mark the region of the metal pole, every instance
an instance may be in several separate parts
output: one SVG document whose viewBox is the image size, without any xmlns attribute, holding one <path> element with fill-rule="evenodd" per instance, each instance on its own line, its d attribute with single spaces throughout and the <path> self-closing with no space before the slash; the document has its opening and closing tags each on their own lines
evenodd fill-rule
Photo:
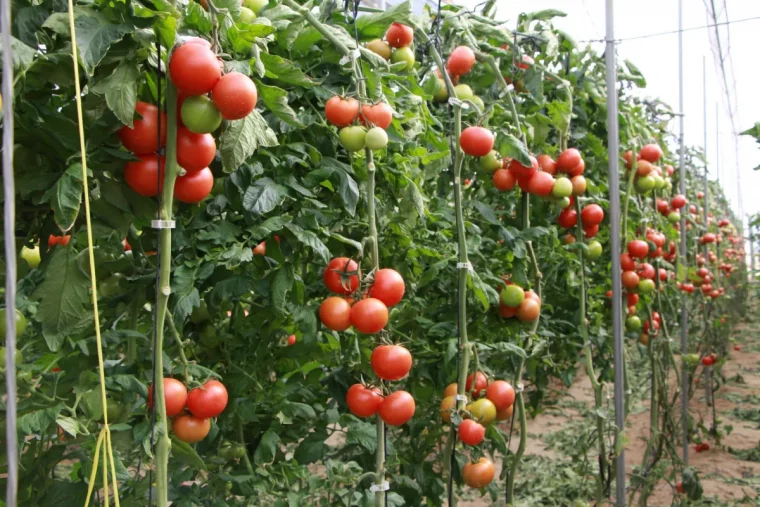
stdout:
<svg viewBox="0 0 760 507">
<path fill-rule="evenodd" d="M 13 65 L 11 39 L 11 0 L 3 0 L 0 15 L 0 30 L 2 34 L 2 89 L 3 103 L 2 168 L 4 191 L 4 231 L 6 274 L 5 300 L 6 306 L 6 356 L 5 361 L 7 398 L 6 435 L 7 457 L 8 464 L 7 471 L 6 502 L 7 507 L 15 507 L 17 503 L 18 477 L 18 439 L 16 426 L 17 420 L 17 394 L 15 361 L 16 331 L 15 306 L 16 274 L 15 209 L 15 192 L 13 162 L 14 130 L 13 107 Z"/>
<path fill-rule="evenodd" d="M 681 195 L 686 195 L 685 181 L 686 177 L 684 131 L 684 103 L 683 54 L 683 38 L 682 34 L 683 14 L 683 0 L 678 1 L 678 22 L 679 30 L 678 34 L 679 70 L 679 116 L 679 186 Z M 682 438 L 683 462 L 688 466 L 688 393 L 690 387 L 685 363 L 682 362 L 681 380 L 682 378 L 681 395 L 682 427 L 683 433 Z M 680 345 L 682 359 L 688 352 L 688 317 L 686 292 L 682 292 L 681 305 L 681 334 Z M 685 268 L 682 272 L 686 273 L 688 268 L 686 222 L 686 210 L 681 213 L 680 226 L 680 246 L 681 262 Z M 682 283 L 686 282 L 686 275 L 684 275 Z"/>
<path fill-rule="evenodd" d="M 754 234 L 754 227 L 750 222 L 749 227 L 749 234 L 750 252 L 751 260 L 750 258 L 751 266 L 750 277 L 750 281 L 754 280 L 755 266 L 754 242 L 755 241 Z"/>
<path fill-rule="evenodd" d="M 707 134 L 708 130 L 707 123 L 707 105 L 706 64 L 706 56 L 703 56 L 703 90 L 704 138 L 703 149 L 705 160 L 705 164 L 703 180 L 703 192 L 704 194 L 703 211 L 704 228 L 706 232 L 708 228 L 708 172 L 707 151 Z M 704 255 L 707 256 L 707 247 L 705 244 L 704 251 L 705 249 Z"/>
<path fill-rule="evenodd" d="M 716 137 L 716 147 L 715 145 L 716 153 L 716 177 L 719 187 L 721 178 L 720 175 L 720 142 L 719 119 L 719 105 L 716 101 L 716 113 L 715 117 Z M 724 192 L 724 198 L 725 196 L 725 190 Z"/>
<path fill-rule="evenodd" d="M 615 420 L 618 431 L 616 433 L 616 447 L 618 447 L 617 439 L 622 435 L 625 428 L 624 355 L 624 348 L 622 326 L 622 300 L 621 261 L 620 229 L 621 219 L 619 173 L 619 139 L 618 114 L 617 74 L 614 32 L 613 0 L 606 0 L 606 48 L 605 52 L 607 96 L 608 152 L 609 163 L 608 167 L 609 189 L 611 260 L 613 274 L 612 278 L 614 373 Z M 616 507 L 626 506 L 626 475 L 624 447 L 620 445 L 621 452 L 615 459 L 616 487 Z"/>
</svg>

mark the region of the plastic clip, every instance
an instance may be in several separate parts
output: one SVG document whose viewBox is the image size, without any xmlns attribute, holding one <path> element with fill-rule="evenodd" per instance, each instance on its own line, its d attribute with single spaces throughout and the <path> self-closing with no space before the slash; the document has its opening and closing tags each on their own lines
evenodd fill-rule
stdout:
<svg viewBox="0 0 760 507">
<path fill-rule="evenodd" d="M 175 220 L 163 220 L 157 219 L 151 221 L 151 227 L 155 229 L 174 229 L 176 225 Z"/>
<path fill-rule="evenodd" d="M 369 489 L 371 493 L 372 492 L 388 491 L 390 488 L 390 483 L 386 481 L 381 482 L 383 483 L 377 484 L 372 484 Z"/>
</svg>

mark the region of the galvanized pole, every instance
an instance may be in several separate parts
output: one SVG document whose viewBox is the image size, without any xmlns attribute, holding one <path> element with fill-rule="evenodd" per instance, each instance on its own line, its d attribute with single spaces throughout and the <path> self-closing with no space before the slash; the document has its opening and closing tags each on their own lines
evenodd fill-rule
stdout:
<svg viewBox="0 0 760 507">
<path fill-rule="evenodd" d="M 707 120 L 707 105 L 706 66 L 706 56 L 703 56 L 703 108 L 704 134 L 703 151 L 705 159 L 705 164 L 703 180 L 703 191 L 704 195 L 703 210 L 704 228 L 706 232 L 708 228 L 708 172 L 707 151 L 707 137 L 708 133 Z M 707 247 L 705 244 L 704 251 L 705 257 L 707 253 Z"/>
<path fill-rule="evenodd" d="M 755 265 L 754 242 L 755 241 L 754 234 L 754 227 L 748 219 L 750 250 L 750 254 L 751 258 L 750 261 L 751 265 L 750 278 L 750 283 L 753 279 L 754 281 Z"/>
<path fill-rule="evenodd" d="M 721 186 L 720 167 L 720 142 L 719 119 L 719 105 L 716 101 L 716 113 L 715 117 L 716 137 L 716 147 L 715 145 L 716 153 L 716 178 L 719 186 Z M 724 195 L 725 197 L 725 190 Z"/>
<path fill-rule="evenodd" d="M 610 219 L 610 233 L 612 276 L 614 379 L 615 422 L 617 427 L 616 440 L 620 438 L 625 428 L 624 349 L 622 326 L 622 298 L 621 263 L 620 227 L 621 221 L 619 174 L 619 139 L 618 116 L 617 74 L 614 32 L 613 0 L 606 0 L 606 47 L 605 52 L 607 95 L 608 167 Z M 626 475 L 624 447 L 620 445 L 621 452 L 615 459 L 616 487 L 616 507 L 625 507 Z M 620 443 L 616 441 L 616 448 Z"/>
<path fill-rule="evenodd" d="M 3 101 L 2 168 L 4 191 L 4 233 L 6 274 L 5 300 L 6 318 L 6 356 L 5 360 L 7 400 L 6 425 L 7 474 L 6 497 L 6 506 L 15 507 L 17 503 L 18 477 L 18 439 L 16 426 L 17 422 L 17 395 L 15 359 L 16 335 L 15 293 L 16 289 L 15 197 L 13 162 L 14 130 L 13 107 L 13 64 L 11 32 L 11 0 L 2 0 L 0 12 L 0 32 L 2 32 L 2 95 Z"/>
<path fill-rule="evenodd" d="M 679 186 L 681 195 L 686 195 L 685 181 L 686 177 L 684 131 L 684 103 L 683 54 L 683 38 L 682 34 L 683 14 L 683 0 L 679 0 L 678 7 L 678 24 L 679 30 L 678 35 L 679 67 L 679 143 Z M 681 380 L 682 378 L 681 394 L 682 427 L 683 433 L 682 437 L 683 459 L 684 463 L 688 466 L 688 394 L 690 386 L 685 363 L 682 362 Z M 681 323 L 681 336 L 680 345 L 682 359 L 688 352 L 688 317 L 686 292 L 682 292 Z M 680 226 L 680 261 L 685 268 L 682 272 L 686 273 L 688 268 L 686 222 L 686 211 L 681 213 Z M 686 275 L 684 275 L 682 283 L 686 282 Z"/>
</svg>

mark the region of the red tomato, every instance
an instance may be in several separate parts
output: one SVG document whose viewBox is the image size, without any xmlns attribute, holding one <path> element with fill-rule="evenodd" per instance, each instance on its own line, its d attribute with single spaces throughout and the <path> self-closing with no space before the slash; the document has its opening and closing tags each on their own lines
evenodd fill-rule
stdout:
<svg viewBox="0 0 760 507">
<path fill-rule="evenodd" d="M 573 177 L 581 175 L 585 170 L 585 161 L 582 159 L 579 164 L 567 172 L 569 176 Z"/>
<path fill-rule="evenodd" d="M 715 363 L 715 359 L 711 356 L 713 355 L 707 355 L 709 356 L 704 356 L 702 359 L 702 364 L 705 366 L 711 366 Z"/>
<path fill-rule="evenodd" d="M 498 169 L 493 173 L 492 180 L 494 187 L 501 191 L 508 191 L 513 189 L 516 183 L 516 179 L 513 173 L 508 169 Z"/>
<path fill-rule="evenodd" d="M 211 49 L 203 44 L 195 43 L 185 43 L 180 46 L 172 53 L 169 64 L 170 77 L 177 89 L 187 95 L 202 95 L 211 91 L 220 79 L 222 70 L 218 59 Z"/>
<path fill-rule="evenodd" d="M 516 159 L 512 159 L 509 164 L 509 170 L 518 178 L 530 178 L 537 172 L 538 168 L 538 161 L 534 157 L 530 156 L 531 166 L 524 166 Z"/>
<path fill-rule="evenodd" d="M 549 196 L 552 192 L 555 181 L 554 177 L 548 173 L 539 171 L 536 171 L 531 178 L 530 176 L 529 185 L 529 192 L 535 195 L 543 197 Z"/>
<path fill-rule="evenodd" d="M 492 132 L 484 127 L 476 126 L 472 126 L 467 128 L 461 133 L 459 141 L 462 149 L 468 155 L 480 157 L 487 155 L 493 149 L 494 141 L 494 137 Z"/>
<path fill-rule="evenodd" d="M 133 123 L 133 129 L 126 125 L 121 128 L 118 132 L 118 136 L 123 145 L 129 150 L 138 155 L 151 154 L 155 152 L 161 147 L 165 146 L 167 125 L 165 112 L 161 111 L 154 105 L 139 101 L 136 104 L 135 110 L 141 117 L 141 119 L 135 119 Z M 160 147 L 158 140 L 159 119 L 160 117 L 160 130 L 161 138 Z"/>
<path fill-rule="evenodd" d="M 641 148 L 640 154 L 641 158 L 650 162 L 653 163 L 657 162 L 663 154 L 662 149 L 656 144 L 648 144 Z"/>
<path fill-rule="evenodd" d="M 518 308 L 517 317 L 520 321 L 527 322 L 533 322 L 539 318 L 541 305 L 540 300 L 526 297 Z"/>
<path fill-rule="evenodd" d="M 592 225 L 594 226 L 585 227 L 583 228 L 585 237 L 590 239 L 594 237 L 598 234 L 599 230 L 599 225 Z"/>
<path fill-rule="evenodd" d="M 213 160 L 216 153 L 216 146 L 214 138 L 211 134 L 196 134 L 184 127 L 180 127 L 177 132 L 177 163 L 189 173 L 199 171 L 209 166 Z"/>
<path fill-rule="evenodd" d="M 291 334 L 291 335 L 288 336 L 287 342 L 288 346 L 292 346 L 296 344 L 297 340 L 297 338 L 296 336 Z"/>
<path fill-rule="evenodd" d="M 659 268 L 659 270 L 658 272 L 660 281 L 664 282 L 667 281 L 668 275 L 668 271 L 663 268 Z"/>
<path fill-rule="evenodd" d="M 552 175 L 556 175 L 557 171 L 557 166 L 555 161 L 548 155 L 542 154 L 537 157 L 537 162 L 542 171 L 546 172 Z"/>
<path fill-rule="evenodd" d="M 499 310 L 500 316 L 503 318 L 510 318 L 516 316 L 519 307 L 510 307 L 506 305 L 500 301 Z"/>
<path fill-rule="evenodd" d="M 351 323 L 358 332 L 365 334 L 371 334 L 376 333 L 383 329 L 388 321 L 388 311 L 386 305 L 378 299 L 369 297 L 356 303 L 351 307 L 350 318 Z"/>
<path fill-rule="evenodd" d="M 651 264 L 647 263 L 642 263 L 637 267 L 636 272 L 641 279 L 647 279 L 654 280 L 655 276 L 655 269 Z"/>
<path fill-rule="evenodd" d="M 238 72 L 231 72 L 222 76 L 214 86 L 211 93 L 212 100 L 224 119 L 231 120 L 236 120 L 244 118 L 254 110 L 257 102 L 257 90 L 253 81 L 247 76 Z"/>
<path fill-rule="evenodd" d="M 472 488 L 483 488 L 489 485 L 493 480 L 495 473 L 495 468 L 493 462 L 487 458 L 482 457 L 475 463 L 467 463 L 462 470 L 462 476 L 465 483 Z"/>
<path fill-rule="evenodd" d="M 173 417 L 182 412 L 185 407 L 188 395 L 185 385 L 179 380 L 172 378 L 163 378 L 164 389 L 164 393 L 166 412 L 167 417 Z M 150 409 L 153 405 L 153 391 L 152 385 L 148 387 L 148 395 L 147 404 Z"/>
<path fill-rule="evenodd" d="M 346 396 L 346 403 L 351 413 L 359 417 L 370 417 L 376 414 L 380 405 L 384 400 L 380 389 L 367 387 L 360 383 L 351 386 L 348 390 Z"/>
<path fill-rule="evenodd" d="M 161 184 L 159 188 L 159 156 L 154 154 L 148 155 L 141 155 L 139 161 L 131 161 L 126 164 L 124 171 L 124 176 L 125 180 L 132 190 L 143 196 L 152 197 L 157 195 L 163 182 L 165 161 L 163 157 L 160 160 L 160 172 Z"/>
<path fill-rule="evenodd" d="M 637 258 L 641 259 L 647 256 L 649 252 L 649 248 L 648 244 L 644 241 L 640 240 L 634 240 L 629 242 L 627 248 L 628 252 L 633 258 Z"/>
<path fill-rule="evenodd" d="M 207 168 L 178 177 L 175 184 L 174 195 L 179 201 L 186 203 L 197 203 L 201 201 L 209 195 L 213 187 L 214 182 L 212 172 Z"/>
<path fill-rule="evenodd" d="M 477 422 L 471 419 L 463 420 L 458 429 L 458 435 L 460 440 L 467 445 L 479 445 L 484 439 L 486 430 L 484 426 Z"/>
<path fill-rule="evenodd" d="M 635 262 L 631 255 L 627 253 L 623 253 L 621 256 L 621 269 L 624 271 L 633 271 L 635 268 Z"/>
<path fill-rule="evenodd" d="M 682 482 L 678 482 L 676 485 L 676 491 L 681 494 L 685 494 L 685 490 Z"/>
<path fill-rule="evenodd" d="M 319 316 L 322 323 L 328 328 L 335 331 L 343 331 L 347 329 L 351 326 L 351 306 L 348 301 L 339 297 L 333 296 L 325 299 L 319 307 Z"/>
<path fill-rule="evenodd" d="M 473 383 L 473 374 L 468 374 L 466 381 L 466 392 L 471 393 L 473 398 L 476 399 L 480 397 L 482 391 L 486 390 L 488 383 L 487 377 L 482 371 L 478 371 L 475 377 L 474 386 Z"/>
<path fill-rule="evenodd" d="M 651 163 L 647 161 L 642 159 L 637 161 L 637 175 L 640 177 L 644 177 L 650 175 L 654 171 L 654 167 Z"/>
<path fill-rule="evenodd" d="M 331 260 L 328 264 L 323 274 L 323 280 L 326 287 L 333 293 L 346 295 L 355 292 L 359 286 L 359 278 L 358 274 L 359 268 L 358 264 L 354 261 L 345 257 L 339 257 Z"/>
<path fill-rule="evenodd" d="M 372 286 L 369 291 L 369 296 L 380 300 L 389 308 L 394 306 L 400 302 L 405 292 L 405 286 L 403 278 L 398 272 L 392 269 L 386 268 L 377 271 L 374 276 L 374 281 Z"/>
<path fill-rule="evenodd" d="M 414 414 L 416 406 L 413 396 L 405 391 L 401 390 L 393 393 L 385 397 L 385 398 L 378 408 L 378 413 L 381 419 L 387 424 L 391 426 L 399 426 L 404 424 L 411 419 Z"/>
<path fill-rule="evenodd" d="M 391 47 L 396 48 L 400 48 L 408 46 L 413 42 L 413 30 L 411 27 L 398 23 L 394 22 L 388 29 L 385 35 L 386 40 Z"/>
<path fill-rule="evenodd" d="M 467 46 L 459 46 L 454 49 L 449 57 L 447 64 L 448 72 L 453 75 L 461 76 L 469 73 L 475 63 L 476 57 L 472 49 Z"/>
<path fill-rule="evenodd" d="M 671 199 L 671 203 L 670 203 L 673 209 L 679 209 L 683 208 L 686 204 L 686 199 L 684 195 L 678 194 Z"/>
<path fill-rule="evenodd" d="M 325 105 L 325 116 L 329 122 L 338 127 L 344 127 L 353 123 L 359 115 L 360 105 L 356 99 L 352 98 L 345 99 L 336 95 L 329 99 Z"/>
<path fill-rule="evenodd" d="M 209 419 L 198 418 L 188 414 L 183 414 L 174 418 L 172 425 L 172 430 L 179 440 L 189 443 L 196 443 L 204 439 L 208 434 L 210 430 L 211 424 Z"/>
<path fill-rule="evenodd" d="M 501 411 L 507 409 L 514 403 L 516 394 L 512 386 L 508 382 L 501 380 L 497 380 L 489 384 L 486 390 L 486 396 L 494 405 L 497 409 L 497 411 Z"/>
<path fill-rule="evenodd" d="M 628 289 L 634 289 L 638 287 L 639 280 L 639 276 L 635 272 L 631 271 L 626 271 L 622 273 L 622 285 Z"/>
<path fill-rule="evenodd" d="M 359 117 L 363 124 L 372 124 L 383 129 L 387 129 L 391 125 L 393 112 L 390 106 L 384 102 L 379 102 L 373 105 L 362 105 Z"/>
<path fill-rule="evenodd" d="M 569 229 L 575 227 L 577 223 L 577 211 L 571 208 L 565 208 L 559 215 L 557 221 L 560 226 L 564 228 Z"/>
<path fill-rule="evenodd" d="M 627 306 L 636 306 L 639 301 L 639 295 L 637 294 L 630 294 L 630 293 L 626 295 L 627 301 Z"/>
<path fill-rule="evenodd" d="M 228 393 L 224 385 L 220 382 L 216 380 L 209 380 L 201 387 L 193 389 L 189 392 L 187 399 L 187 407 L 190 413 L 199 418 L 211 418 L 219 416 L 228 404 Z"/>
<path fill-rule="evenodd" d="M 371 357 L 371 365 L 376 375 L 383 380 L 399 380 L 405 377 L 409 372 L 412 366 L 412 355 L 405 347 L 398 345 L 380 345 L 373 350 Z"/>
<path fill-rule="evenodd" d="M 556 162 L 557 169 L 561 172 L 569 173 L 575 169 L 581 163 L 582 159 L 580 152 L 574 148 L 569 148 L 561 153 L 557 159 Z"/>
<path fill-rule="evenodd" d="M 670 211 L 670 207 L 667 201 L 663 199 L 657 199 L 656 205 L 658 212 L 666 216 L 668 215 Z"/>
<path fill-rule="evenodd" d="M 48 247 L 54 246 L 59 244 L 63 246 L 67 246 L 71 238 L 71 235 L 60 236 L 56 236 L 51 234 L 48 239 Z"/>
<path fill-rule="evenodd" d="M 582 209 L 581 214 L 581 220 L 584 228 L 586 227 L 590 227 L 601 224 L 603 220 L 604 216 L 604 212 L 600 205 L 594 204 L 589 204 Z"/>
</svg>

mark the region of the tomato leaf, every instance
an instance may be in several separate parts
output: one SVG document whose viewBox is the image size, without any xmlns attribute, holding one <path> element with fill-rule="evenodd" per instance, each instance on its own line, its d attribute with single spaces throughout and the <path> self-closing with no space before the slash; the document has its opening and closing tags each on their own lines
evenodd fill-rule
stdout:
<svg viewBox="0 0 760 507">
<path fill-rule="evenodd" d="M 32 48 L 14 37 L 11 37 L 11 45 L 12 65 L 14 73 L 22 73 L 30 67 L 34 63 L 34 59 L 36 55 L 36 51 Z M 0 43 L 0 53 L 2 50 L 2 43 Z"/>
<path fill-rule="evenodd" d="M 40 501 L 38 505 L 41 507 L 59 507 L 71 505 L 83 505 L 87 502 L 88 496 L 88 488 L 86 482 L 73 482 L 69 481 L 53 480 L 46 484 L 44 490 L 44 496 Z"/>
<path fill-rule="evenodd" d="M 301 465 L 312 463 L 322 459 L 329 448 L 324 443 L 327 439 L 327 433 L 324 431 L 316 431 L 311 433 L 305 438 L 301 442 L 296 449 L 294 455 L 294 459 Z"/>
<path fill-rule="evenodd" d="M 512 134 L 505 134 L 500 137 L 499 151 L 502 156 L 517 159 L 523 166 L 530 166 L 530 154 L 523 142 Z"/>
<path fill-rule="evenodd" d="M 17 422 L 17 428 L 20 435 L 29 435 L 35 433 L 42 433 L 52 424 L 63 409 L 64 404 L 60 403 L 55 405 L 42 409 L 29 412 L 19 416 Z"/>
<path fill-rule="evenodd" d="M 278 141 L 276 136 L 259 112 L 255 110 L 243 119 L 230 122 L 229 127 L 221 134 L 220 149 L 224 171 L 228 173 L 235 171 L 246 159 L 252 155 L 259 146 L 267 147 L 278 146 Z"/>
<path fill-rule="evenodd" d="M 56 420 L 56 422 L 62 430 L 72 436 L 76 437 L 78 433 L 82 433 L 79 430 L 79 424 L 77 420 L 71 417 L 63 416 L 59 416 Z"/>
<path fill-rule="evenodd" d="M 100 94 L 105 94 L 106 102 L 109 107 L 120 121 L 131 128 L 133 127 L 133 121 L 135 114 L 135 108 L 137 100 L 137 89 L 141 75 L 136 63 L 130 60 L 123 60 L 109 76 L 97 83 L 92 89 L 93 92 Z"/>
<path fill-rule="evenodd" d="M 204 461 L 197 453 L 189 443 L 179 440 L 175 435 L 171 434 L 170 437 L 172 441 L 171 449 L 173 457 L 185 463 L 186 464 L 201 470 L 205 470 L 206 469 Z"/>
<path fill-rule="evenodd" d="M 79 214 L 83 191 L 82 168 L 79 163 L 75 163 L 67 168 L 61 176 L 55 186 L 48 191 L 45 195 L 49 199 L 54 212 L 54 219 L 57 225 L 63 232 L 67 232 L 73 226 L 75 221 Z"/>
<path fill-rule="evenodd" d="M 568 15 L 564 12 L 556 9 L 547 9 L 539 11 L 520 15 L 520 21 L 547 20 L 551 19 L 555 17 L 565 17 Z"/>
<path fill-rule="evenodd" d="M 243 207 L 247 210 L 257 215 L 262 215 L 271 211 L 281 203 L 287 195 L 287 189 L 281 185 L 274 182 L 271 178 L 266 177 L 258 180 L 251 186 L 246 189 L 243 196 Z"/>
<path fill-rule="evenodd" d="M 280 442 L 280 438 L 277 432 L 269 428 L 262 436 L 260 441 L 254 453 L 254 462 L 258 465 L 271 463 L 273 460 Z"/>
<path fill-rule="evenodd" d="M 260 97 L 263 101 L 268 109 L 279 118 L 290 125 L 300 127 L 304 126 L 298 118 L 296 113 L 288 104 L 288 93 L 284 90 L 278 87 L 265 85 L 260 80 L 254 80 Z"/>
<path fill-rule="evenodd" d="M 180 265 L 173 273 L 171 284 L 172 291 L 171 300 L 173 304 L 172 311 L 176 325 L 181 325 L 194 309 L 200 305 L 200 296 L 198 290 L 195 286 L 198 266 L 194 266 Z"/>
<path fill-rule="evenodd" d="M 327 264 L 330 257 L 330 253 L 328 249 L 315 233 L 303 229 L 299 226 L 290 222 L 289 224 L 284 225 L 295 237 L 298 242 L 313 249 L 314 253 L 318 255 L 325 264 Z"/>
<path fill-rule="evenodd" d="M 307 76 L 291 61 L 278 56 L 263 52 L 259 56 L 265 68 L 267 76 L 278 81 L 288 84 L 310 88 L 319 84 Z"/>
<path fill-rule="evenodd" d="M 272 308 L 276 314 L 281 316 L 285 314 L 287 293 L 291 291 L 295 280 L 292 265 L 288 264 L 280 268 L 274 278 L 271 285 L 271 304 Z"/>
<path fill-rule="evenodd" d="M 406 1 L 387 8 L 382 12 L 363 15 L 357 18 L 356 25 L 362 39 L 367 39 L 382 38 L 388 28 L 393 22 L 408 23 L 411 12 L 411 5 L 409 1 Z"/>
<path fill-rule="evenodd" d="M 352 422 L 348 429 L 347 440 L 347 444 L 356 444 L 364 448 L 370 453 L 375 453 L 377 446 L 377 439 L 376 430 L 374 424 L 363 422 Z"/>
</svg>

